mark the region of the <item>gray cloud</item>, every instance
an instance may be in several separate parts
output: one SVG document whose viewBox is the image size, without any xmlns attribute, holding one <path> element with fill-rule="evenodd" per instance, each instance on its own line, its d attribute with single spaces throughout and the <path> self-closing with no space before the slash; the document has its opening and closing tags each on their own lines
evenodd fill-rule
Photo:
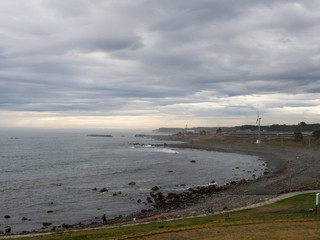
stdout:
<svg viewBox="0 0 320 240">
<path fill-rule="evenodd" d="M 158 108 L 158 114 L 172 114 L 179 118 L 176 106 L 182 104 L 184 111 L 210 119 L 212 108 L 207 103 L 213 100 L 200 94 L 207 91 L 215 97 L 213 105 L 221 105 L 218 116 L 246 115 L 254 111 L 256 105 L 268 106 L 265 114 L 274 107 L 278 106 L 266 97 L 266 104 L 247 101 L 242 107 L 228 102 L 224 98 L 242 97 L 260 95 L 267 96 L 277 94 L 282 95 L 282 107 L 310 107 L 310 102 L 300 98 L 301 94 L 311 94 L 318 104 L 320 74 L 318 67 L 320 63 L 320 26 L 320 3 L 314 0 L 301 2 L 287 0 L 257 1 L 250 0 L 238 1 L 233 0 L 221 1 L 171 1 L 167 0 L 153 1 L 142 0 L 134 1 L 91 1 L 87 0 L 75 1 L 29 1 L 28 4 L 15 1 L 3 0 L 0 5 L 4 12 L 0 17 L 0 110 L 13 111 L 29 111 L 69 113 L 74 111 L 83 115 L 138 115 Z M 295 103 L 290 96 L 296 96 Z M 286 104 L 285 97 L 290 97 Z M 311 119 L 320 117 L 316 114 Z"/>
</svg>

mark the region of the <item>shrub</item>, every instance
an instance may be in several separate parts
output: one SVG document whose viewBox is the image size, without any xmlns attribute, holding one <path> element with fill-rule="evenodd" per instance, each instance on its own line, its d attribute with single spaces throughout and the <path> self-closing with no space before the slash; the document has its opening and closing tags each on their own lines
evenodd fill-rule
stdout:
<svg viewBox="0 0 320 240">
<path fill-rule="evenodd" d="M 300 132 L 294 132 L 294 139 L 297 143 L 298 142 L 303 140 L 303 134 Z"/>
<path fill-rule="evenodd" d="M 317 139 L 319 139 L 320 137 L 320 128 L 319 130 L 315 130 L 313 133 L 313 136 Z"/>
</svg>

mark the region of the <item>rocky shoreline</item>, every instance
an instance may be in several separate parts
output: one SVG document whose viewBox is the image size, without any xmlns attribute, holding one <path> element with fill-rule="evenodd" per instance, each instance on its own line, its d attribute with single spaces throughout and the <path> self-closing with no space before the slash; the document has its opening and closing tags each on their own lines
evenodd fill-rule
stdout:
<svg viewBox="0 0 320 240">
<path fill-rule="evenodd" d="M 112 219 L 107 219 L 107 225 L 169 219 L 192 216 L 211 213 L 223 210 L 231 209 L 247 205 L 253 202 L 273 197 L 281 193 L 295 191 L 317 189 L 320 187 L 320 182 L 318 176 L 320 169 L 320 150 L 290 148 L 272 147 L 261 145 L 248 145 L 244 146 L 236 145 L 204 145 L 188 143 L 181 144 L 165 144 L 169 147 L 180 148 L 188 148 L 212 151 L 236 153 L 257 156 L 267 162 L 269 171 L 259 179 L 246 181 L 242 180 L 238 182 L 231 182 L 223 186 L 216 186 L 214 183 L 207 186 L 192 188 L 182 193 L 169 193 L 165 194 L 155 188 L 150 194 L 145 201 L 153 205 L 154 209 L 150 210 L 146 210 L 126 216 L 118 216 Z M 18 234 L 26 234 L 42 232 L 50 232 L 97 227 L 102 226 L 102 219 L 98 217 L 87 222 L 82 222 L 70 225 L 66 224 L 50 228 L 50 223 L 46 223 L 41 231 L 23 232 Z M 11 234 L 8 231 L 6 235 Z"/>
<path fill-rule="evenodd" d="M 237 184 L 234 188 L 229 188 L 224 191 L 213 194 L 204 194 L 200 201 L 186 209 L 179 210 L 157 216 L 153 219 L 164 219 L 180 217 L 194 216 L 207 213 L 209 208 L 214 212 L 241 207 L 252 203 L 256 201 L 260 201 L 274 197 L 282 193 L 305 190 L 312 190 L 320 188 L 320 181 L 319 177 L 320 165 L 320 150 L 291 148 L 271 147 L 260 145 L 248 145 L 244 146 L 234 145 L 221 145 L 211 146 L 186 143 L 179 145 L 171 145 L 169 146 L 217 151 L 228 152 L 250 155 L 257 155 L 268 163 L 269 172 L 260 178 L 255 180 L 243 182 L 242 184 Z"/>
<path fill-rule="evenodd" d="M 164 144 L 168 147 L 181 148 L 187 148 L 211 151 L 226 152 L 257 156 L 267 162 L 269 171 L 259 178 L 255 180 L 242 180 L 238 182 L 231 182 L 223 186 L 217 187 L 213 184 L 208 186 L 191 189 L 186 193 L 182 193 L 182 195 L 196 194 L 194 201 L 188 201 L 184 203 L 177 201 L 172 204 L 166 205 L 166 202 L 174 199 L 181 198 L 174 195 L 164 196 L 161 194 L 155 196 L 159 198 L 160 205 L 165 204 L 163 208 L 159 207 L 147 212 L 130 216 L 123 221 L 130 222 L 134 219 L 140 222 L 170 219 L 201 215 L 241 207 L 255 202 L 272 198 L 282 193 L 306 190 L 320 189 L 320 180 L 318 176 L 320 169 L 320 150 L 292 148 L 271 147 L 262 145 L 248 145 L 244 146 L 236 145 L 204 145 L 188 143 L 180 144 Z M 109 223 L 117 223 L 113 221 L 112 221 Z"/>
</svg>

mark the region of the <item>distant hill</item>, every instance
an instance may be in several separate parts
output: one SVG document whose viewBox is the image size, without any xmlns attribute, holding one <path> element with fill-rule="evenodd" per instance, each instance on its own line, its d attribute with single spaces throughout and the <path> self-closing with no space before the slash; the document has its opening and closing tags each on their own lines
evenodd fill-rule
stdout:
<svg viewBox="0 0 320 240">
<path fill-rule="evenodd" d="M 158 129 L 158 133 L 165 133 L 172 134 L 176 133 L 181 132 L 185 129 L 181 128 L 165 128 L 163 127 Z"/>
<path fill-rule="evenodd" d="M 261 126 L 261 130 L 263 131 L 278 132 L 312 132 L 320 129 L 320 125 L 319 123 L 313 124 L 307 124 L 304 122 L 302 122 L 296 125 L 276 124 L 275 124 L 268 126 Z M 244 131 L 249 130 L 254 131 L 258 130 L 258 126 L 254 125 L 242 125 L 244 126 L 239 126 L 235 127 L 237 131 L 238 130 Z"/>
<path fill-rule="evenodd" d="M 320 123 L 308 124 L 304 122 L 300 122 L 299 124 L 295 125 L 278 124 L 274 124 L 269 126 L 261 126 L 261 131 L 274 132 L 312 132 L 318 130 L 320 130 Z M 210 132 L 216 132 L 216 130 L 220 128 L 221 130 L 226 132 L 245 131 L 257 131 L 259 126 L 255 125 L 241 125 L 243 126 L 227 127 L 200 127 L 188 128 L 187 130 L 190 131 L 199 132 L 203 131 Z M 186 129 L 182 128 L 167 128 L 163 127 L 158 129 L 158 132 L 161 133 L 172 134 L 185 131 Z"/>
</svg>

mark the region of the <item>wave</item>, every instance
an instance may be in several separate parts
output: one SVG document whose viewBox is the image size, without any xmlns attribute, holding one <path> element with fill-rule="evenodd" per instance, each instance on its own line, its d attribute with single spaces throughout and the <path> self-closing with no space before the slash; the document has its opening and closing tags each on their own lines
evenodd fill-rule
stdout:
<svg viewBox="0 0 320 240">
<path fill-rule="evenodd" d="M 142 145 L 144 146 L 136 147 L 132 147 L 131 145 L 130 149 L 134 149 L 139 150 L 142 152 L 153 152 L 157 153 L 157 152 L 161 153 L 178 154 L 179 154 L 179 152 L 175 150 L 167 148 L 163 148 L 155 147 L 151 145 Z"/>
<path fill-rule="evenodd" d="M 171 153 L 178 154 L 179 152 L 172 149 L 162 149 L 162 151 L 160 152 Z"/>
</svg>

